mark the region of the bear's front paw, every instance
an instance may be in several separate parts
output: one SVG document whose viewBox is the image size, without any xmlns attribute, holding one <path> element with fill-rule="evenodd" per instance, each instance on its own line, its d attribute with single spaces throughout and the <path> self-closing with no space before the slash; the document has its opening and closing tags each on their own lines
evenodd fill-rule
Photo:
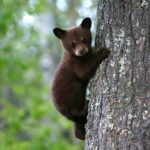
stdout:
<svg viewBox="0 0 150 150">
<path fill-rule="evenodd" d="M 107 58 L 111 52 L 111 50 L 107 48 L 102 48 L 103 56 L 104 54 Z"/>
</svg>

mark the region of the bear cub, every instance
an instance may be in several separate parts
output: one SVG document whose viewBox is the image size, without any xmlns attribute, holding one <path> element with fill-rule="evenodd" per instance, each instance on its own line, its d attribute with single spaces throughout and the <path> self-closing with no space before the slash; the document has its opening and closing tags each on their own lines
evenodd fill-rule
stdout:
<svg viewBox="0 0 150 150">
<path fill-rule="evenodd" d="M 93 53 L 92 50 L 91 46 L 92 38 L 90 29 L 91 27 L 91 20 L 92 19 L 88 18 L 83 19 L 83 20 L 79 26 L 77 26 L 64 30 L 59 28 L 55 28 L 53 31 L 56 37 L 57 37 L 61 40 L 64 50 L 63 55 L 59 64 L 56 70 L 52 84 L 52 98 L 55 106 L 60 113 L 70 120 L 74 121 L 75 129 L 75 136 L 80 139 L 84 140 L 85 136 L 85 125 L 87 121 L 88 107 L 88 102 L 86 99 L 86 89 L 89 81 L 91 77 L 94 73 L 99 64 L 106 58 L 110 55 L 110 50 L 106 48 L 102 48 L 100 51 Z"/>
</svg>

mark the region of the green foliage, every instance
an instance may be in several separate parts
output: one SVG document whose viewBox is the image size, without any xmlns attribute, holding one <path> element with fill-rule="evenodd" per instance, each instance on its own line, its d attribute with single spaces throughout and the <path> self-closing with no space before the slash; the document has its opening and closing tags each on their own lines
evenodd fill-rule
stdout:
<svg viewBox="0 0 150 150">
<path fill-rule="evenodd" d="M 33 25 L 26 26 L 22 23 L 24 12 L 32 15 L 38 15 L 42 14 L 47 13 L 48 9 L 54 7 L 53 1 L 39 0 L 35 1 L 29 0 L 24 1 L 18 0 L 1 0 L 0 9 L 0 78 L 0 150 L 61 150 L 59 149 L 68 150 L 77 150 L 81 149 L 81 144 L 73 138 L 72 131 L 73 125 L 59 114 L 55 109 L 50 99 L 50 90 L 49 85 L 44 82 L 43 77 L 43 71 L 40 66 L 40 61 L 42 53 L 43 55 L 42 47 L 39 41 L 41 35 Z M 52 15 L 61 13 L 56 8 L 55 12 L 51 12 Z M 51 49 L 55 48 L 53 44 L 49 45 L 47 44 L 50 50 Z M 53 54 L 51 51 L 51 55 L 58 55 L 58 53 Z M 55 19 L 55 24 L 57 24 L 57 19 Z M 51 35 L 47 38 L 51 39 Z M 62 23 L 66 21 L 62 18 L 63 22 Z M 58 56 L 53 57 L 58 59 Z"/>
<path fill-rule="evenodd" d="M 60 1 L 52 0 L 25 0 L 27 1 L 19 0 L 1 0 L 0 3 L 0 150 L 75 150 L 79 150 L 84 145 L 73 137 L 73 124 L 58 113 L 55 109 L 51 101 L 50 90 L 50 81 L 45 80 L 45 73 L 48 72 L 48 76 L 50 79 L 52 75 L 60 57 L 60 47 L 55 38 L 50 34 L 51 26 L 47 34 L 43 34 L 44 26 L 42 29 L 42 21 L 37 19 L 48 14 L 52 17 L 50 22 L 56 26 L 67 27 L 75 24 L 77 19 L 82 15 L 77 11 L 81 6 L 81 1 L 65 0 L 67 6 L 65 10 L 60 10 L 58 6 Z M 41 57 L 47 55 L 53 62 L 46 72 L 41 66 Z M 23 23 L 29 21 L 25 17 L 26 13 L 30 17 L 35 17 L 34 22 L 27 24 Z M 42 30 L 36 27 L 37 24 L 41 26 Z M 44 47 L 42 41 L 45 41 Z M 44 23 L 48 24 L 49 22 Z"/>
</svg>

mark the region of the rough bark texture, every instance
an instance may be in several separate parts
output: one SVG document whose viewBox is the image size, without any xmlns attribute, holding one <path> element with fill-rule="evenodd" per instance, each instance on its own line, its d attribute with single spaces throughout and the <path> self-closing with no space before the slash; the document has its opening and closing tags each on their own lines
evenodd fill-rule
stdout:
<svg viewBox="0 0 150 150">
<path fill-rule="evenodd" d="M 90 86 L 90 98 L 88 120 L 86 131 L 85 150 L 150 150 L 150 0 L 99 0 L 97 16 L 97 26 L 96 47 L 97 51 L 101 46 L 106 46 L 112 48 L 112 53 L 109 59 L 104 62 L 97 71 L 96 74 L 92 80 Z"/>
</svg>

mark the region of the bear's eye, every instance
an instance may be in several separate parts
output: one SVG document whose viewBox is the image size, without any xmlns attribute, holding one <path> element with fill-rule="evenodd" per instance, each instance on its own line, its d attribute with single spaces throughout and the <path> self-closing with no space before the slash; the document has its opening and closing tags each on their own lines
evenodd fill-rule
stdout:
<svg viewBox="0 0 150 150">
<path fill-rule="evenodd" d="M 74 40 L 71 44 L 71 45 L 74 49 L 76 46 L 76 42 Z"/>
<path fill-rule="evenodd" d="M 84 44 L 86 44 L 86 42 L 87 42 L 85 38 L 82 38 L 81 42 Z"/>
</svg>

